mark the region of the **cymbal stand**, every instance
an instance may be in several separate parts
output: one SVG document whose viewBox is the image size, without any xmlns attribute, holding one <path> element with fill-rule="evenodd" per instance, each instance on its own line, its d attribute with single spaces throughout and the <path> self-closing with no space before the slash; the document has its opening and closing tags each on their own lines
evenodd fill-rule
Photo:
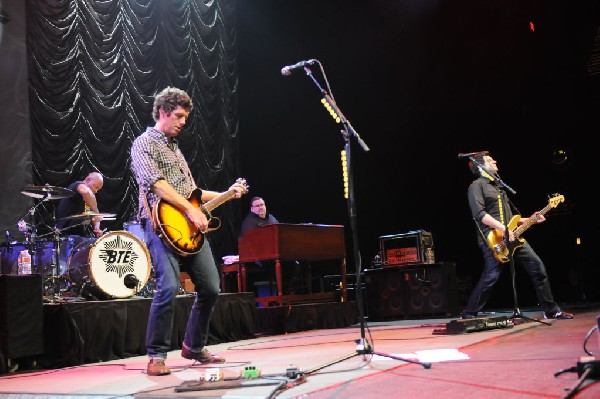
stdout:
<svg viewBox="0 0 600 399">
<path fill-rule="evenodd" d="M 61 291 L 69 292 L 70 293 L 64 296 L 72 297 L 74 295 L 79 296 L 86 284 L 89 283 L 89 278 L 85 281 L 81 287 L 71 282 L 68 275 L 68 271 L 69 264 L 65 265 L 65 272 L 61 274 L 60 272 L 60 257 L 61 253 L 60 244 L 60 235 L 65 232 L 72 229 L 89 224 L 89 222 L 85 220 L 81 222 L 61 229 L 55 226 L 52 232 L 45 234 L 39 237 L 53 235 L 53 241 L 54 245 L 53 252 L 52 275 L 50 279 L 52 282 L 52 289 L 55 300 L 59 300 L 64 299 Z"/>
<path fill-rule="evenodd" d="M 51 275 L 51 285 L 53 293 L 54 298 L 60 299 L 61 295 L 61 283 L 62 275 L 60 272 L 60 230 L 56 226 L 53 230 L 53 240 L 51 241 L 53 244 L 52 252 Z"/>
<path fill-rule="evenodd" d="M 49 278 L 44 281 L 44 287 L 48 293 L 51 293 L 55 300 L 61 298 L 61 281 L 63 277 L 60 271 L 60 234 L 62 230 L 56 227 L 56 207 L 52 204 L 52 218 L 51 222 L 53 227 L 51 232 L 41 236 L 52 235 L 52 240 L 50 241 L 53 244 L 50 268 L 51 270 Z"/>
</svg>

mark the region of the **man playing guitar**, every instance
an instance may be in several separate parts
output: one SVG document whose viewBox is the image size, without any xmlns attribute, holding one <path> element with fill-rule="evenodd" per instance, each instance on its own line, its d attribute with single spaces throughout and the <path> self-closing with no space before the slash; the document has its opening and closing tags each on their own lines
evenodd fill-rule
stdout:
<svg viewBox="0 0 600 399">
<path fill-rule="evenodd" d="M 247 190 L 244 180 L 238 180 L 224 193 L 198 189 L 190 169 L 179 148 L 176 138 L 183 128 L 193 107 L 192 101 L 188 94 L 177 88 L 168 87 L 156 95 L 153 106 L 153 117 L 156 123 L 134 140 L 131 150 L 131 167 L 139 187 L 139 218 L 143 226 L 146 243 L 150 252 L 155 273 L 157 290 L 154 295 L 147 326 L 146 343 L 149 359 L 147 374 L 153 376 L 170 374 L 170 370 L 165 366 L 165 359 L 170 348 L 176 296 L 180 285 L 180 265 L 188 272 L 195 286 L 196 298 L 190 313 L 183 342 L 182 357 L 204 363 L 223 363 L 225 359 L 211 353 L 205 348 L 208 338 L 209 321 L 219 294 L 219 274 L 208 242 L 201 239 L 209 227 L 210 208 L 231 198 L 240 198 Z M 164 219 L 178 215 L 173 222 Z"/>
</svg>

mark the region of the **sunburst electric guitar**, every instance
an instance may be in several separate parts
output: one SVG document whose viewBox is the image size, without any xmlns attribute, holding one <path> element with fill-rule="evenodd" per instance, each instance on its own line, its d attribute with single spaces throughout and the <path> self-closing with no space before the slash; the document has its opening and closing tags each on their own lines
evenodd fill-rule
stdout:
<svg viewBox="0 0 600 399">
<path fill-rule="evenodd" d="M 154 206 L 152 210 L 152 218 L 158 234 L 166 245 L 182 256 L 187 256 L 195 254 L 201 250 L 204 243 L 204 234 L 188 222 L 188 220 L 182 212 L 164 199 L 160 199 Z M 201 189 L 196 189 L 189 195 L 188 199 L 194 206 L 201 209 L 206 215 L 209 222 L 207 232 L 217 230 L 221 225 L 220 219 L 211 215 L 212 210 L 235 197 L 235 192 L 232 188 L 215 198 L 203 204 L 200 197 L 201 193 Z M 241 184 L 245 187 L 244 194 L 249 190 L 245 179 L 240 178 L 235 181 Z"/>
<path fill-rule="evenodd" d="M 528 228 L 539 220 L 539 216 L 543 215 L 553 208 L 557 207 L 564 199 L 564 195 L 555 195 L 554 197 L 550 198 L 547 205 L 541 210 L 540 210 L 538 215 L 531 217 L 525 222 L 519 226 L 518 223 L 522 217 L 519 215 L 513 216 L 507 226 L 510 230 L 514 232 L 515 240 L 507 245 L 504 238 L 504 233 L 497 229 L 495 229 L 489 232 L 487 238 L 487 242 L 495 257 L 500 262 L 505 263 L 509 261 L 509 250 L 513 254 L 516 249 L 524 245 L 525 240 L 520 237 Z"/>
</svg>

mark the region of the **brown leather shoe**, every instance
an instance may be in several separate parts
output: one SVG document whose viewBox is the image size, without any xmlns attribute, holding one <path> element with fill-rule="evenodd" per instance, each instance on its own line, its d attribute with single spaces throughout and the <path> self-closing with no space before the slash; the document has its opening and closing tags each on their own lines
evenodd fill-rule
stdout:
<svg viewBox="0 0 600 399">
<path fill-rule="evenodd" d="M 199 353 L 193 352 L 184 345 L 182 346 L 181 356 L 186 359 L 195 360 L 201 363 L 225 363 L 226 359 L 220 356 L 212 354 L 204 347 Z"/>
<path fill-rule="evenodd" d="M 164 359 L 156 358 L 150 360 L 147 366 L 147 374 L 150 376 L 160 376 L 167 375 L 171 373 L 170 369 L 166 367 Z"/>
</svg>

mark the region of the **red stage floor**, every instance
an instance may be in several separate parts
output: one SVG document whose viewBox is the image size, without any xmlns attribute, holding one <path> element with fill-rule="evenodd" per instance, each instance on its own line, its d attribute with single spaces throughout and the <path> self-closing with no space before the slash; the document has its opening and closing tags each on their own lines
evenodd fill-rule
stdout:
<svg viewBox="0 0 600 399">
<path fill-rule="evenodd" d="M 588 399 L 600 397 L 600 386 L 593 378 L 583 382 L 584 389 L 576 395 L 568 396 L 578 383 L 578 371 L 561 371 L 576 368 L 579 358 L 586 355 L 585 348 L 595 354 L 600 352 L 598 333 L 595 329 L 600 307 L 571 309 L 577 316 L 572 320 L 552 320 L 548 325 L 536 322 L 523 323 L 510 328 L 500 328 L 461 334 L 434 334 L 435 330 L 446 326 L 452 319 L 408 320 L 373 323 L 365 327 L 365 337 L 376 353 L 431 363 L 430 368 L 385 356 L 358 354 L 360 348 L 356 341 L 363 337 L 360 325 L 344 328 L 314 330 L 242 340 L 210 346 L 210 350 L 226 357 L 228 362 L 215 370 L 221 373 L 225 381 L 209 382 L 193 386 L 197 380 L 211 371 L 207 366 L 194 364 L 180 357 L 178 350 L 170 352 L 167 362 L 174 372 L 165 377 L 148 377 L 145 373 L 147 358 L 143 356 L 66 368 L 0 375 L 0 393 L 3 397 L 88 398 L 173 398 L 196 397 L 231 398 L 390 398 L 568 398 Z M 238 379 L 247 366 L 260 371 L 260 378 Z M 188 392 L 177 392 L 184 386 L 192 386 L 198 390 Z M 286 374 L 295 368 L 300 376 L 292 379 Z M 534 319 L 542 315 L 538 312 L 523 312 Z M 512 313 L 499 313 L 493 316 L 510 316 Z"/>
</svg>

